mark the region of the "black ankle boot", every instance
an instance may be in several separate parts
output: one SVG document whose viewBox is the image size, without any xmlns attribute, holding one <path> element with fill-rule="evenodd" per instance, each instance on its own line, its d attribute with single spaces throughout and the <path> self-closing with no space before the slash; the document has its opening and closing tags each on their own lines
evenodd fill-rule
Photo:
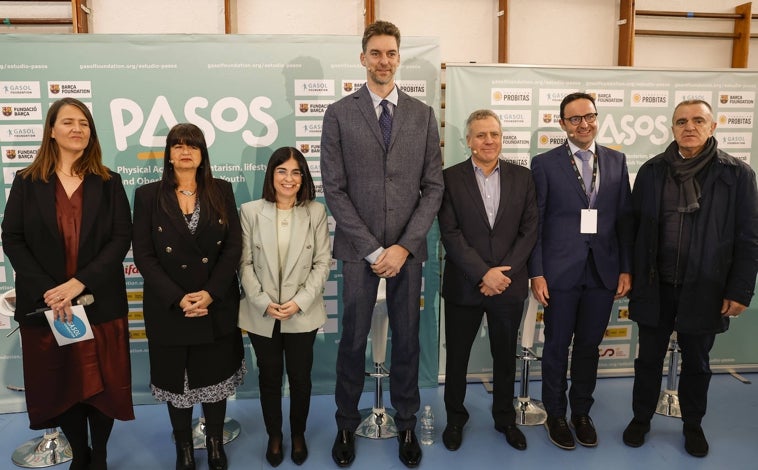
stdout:
<svg viewBox="0 0 758 470">
<path fill-rule="evenodd" d="M 209 436 L 206 439 L 206 446 L 208 454 L 208 462 L 210 470 L 227 470 L 227 458 L 223 446 L 223 440 L 221 437 Z"/>
<path fill-rule="evenodd" d="M 175 443 L 176 447 L 177 460 L 176 461 L 176 470 L 195 470 L 196 467 L 194 455 L 194 448 L 192 440 L 184 440 L 176 439 Z"/>
</svg>

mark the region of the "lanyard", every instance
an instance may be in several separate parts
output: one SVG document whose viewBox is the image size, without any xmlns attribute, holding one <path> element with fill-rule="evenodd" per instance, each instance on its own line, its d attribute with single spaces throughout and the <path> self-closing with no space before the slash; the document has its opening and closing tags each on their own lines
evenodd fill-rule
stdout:
<svg viewBox="0 0 758 470">
<path fill-rule="evenodd" d="M 574 170 L 578 180 L 582 188 L 588 199 L 588 205 L 590 204 L 591 196 L 595 191 L 597 172 L 597 156 L 593 151 L 593 165 L 591 182 L 590 191 L 588 192 L 585 186 L 583 178 L 576 164 L 575 157 L 570 150 L 570 148 L 567 143 L 566 145 L 567 152 L 570 157 L 571 165 Z"/>
</svg>

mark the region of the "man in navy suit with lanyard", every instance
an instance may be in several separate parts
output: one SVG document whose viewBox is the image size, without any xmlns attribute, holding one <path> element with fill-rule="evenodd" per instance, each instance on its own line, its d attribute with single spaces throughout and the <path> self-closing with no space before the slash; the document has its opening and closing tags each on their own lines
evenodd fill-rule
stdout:
<svg viewBox="0 0 758 470">
<path fill-rule="evenodd" d="M 631 287 L 632 222 L 630 183 L 624 154 L 597 144 L 595 140 L 598 131 L 597 112 L 593 97 L 585 93 L 572 93 L 564 98 L 560 106 L 560 126 L 568 135 L 565 143 L 532 159 L 531 165 L 535 184 L 539 214 L 538 240 L 529 261 L 532 292 L 545 309 L 545 343 L 542 358 L 542 400 L 549 415 L 545 424 L 550 439 L 556 446 L 569 450 L 575 448 L 575 441 L 569 426 L 573 427 L 580 445 L 591 447 L 597 446 L 597 435 L 589 413 L 592 405 L 599 357 L 598 347 L 604 336 L 614 299 L 625 296 Z M 568 395 L 567 371 L 571 345 L 571 388 Z M 570 426 L 565 417 L 569 402 L 571 406 Z"/>
</svg>

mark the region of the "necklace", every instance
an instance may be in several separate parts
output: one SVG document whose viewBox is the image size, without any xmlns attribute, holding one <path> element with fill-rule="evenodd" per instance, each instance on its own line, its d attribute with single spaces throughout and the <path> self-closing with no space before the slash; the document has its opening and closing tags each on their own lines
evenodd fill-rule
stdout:
<svg viewBox="0 0 758 470">
<path fill-rule="evenodd" d="M 178 192 L 188 197 L 190 197 L 196 194 L 196 190 L 194 191 L 177 189 Z"/>
<path fill-rule="evenodd" d="M 78 175 L 73 174 L 69 174 L 65 172 L 61 169 L 56 170 L 61 173 L 63 175 L 67 177 L 74 178 L 72 177 L 77 177 L 78 179 Z"/>
<path fill-rule="evenodd" d="M 281 209 L 278 209 L 278 214 L 277 214 L 279 222 L 279 223 L 282 227 L 286 227 L 289 225 L 289 221 L 292 211 L 291 209 L 285 210 Z"/>
</svg>

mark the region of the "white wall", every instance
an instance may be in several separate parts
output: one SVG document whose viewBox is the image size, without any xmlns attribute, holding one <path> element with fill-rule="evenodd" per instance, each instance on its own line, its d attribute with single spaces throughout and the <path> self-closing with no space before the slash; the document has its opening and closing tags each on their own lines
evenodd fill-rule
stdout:
<svg viewBox="0 0 758 470">
<path fill-rule="evenodd" d="M 617 64 L 619 0 L 509 0 L 508 62 L 518 64 L 612 66 Z M 376 17 L 395 22 L 406 36 L 439 36 L 443 62 L 497 62 L 497 0 L 376 0 Z M 90 33 L 134 33 L 157 34 L 167 33 L 224 34 L 224 0 L 88 0 L 93 13 L 90 19 Z M 364 0 L 235 0 L 233 31 L 242 34 L 324 34 L 357 35 L 362 33 Z M 635 43 L 635 65 L 647 67 L 718 68 L 731 66 L 731 40 L 651 37 L 637 37 Z M 721 12 L 733 12 L 735 6 L 748 0 L 636 0 L 636 9 Z M 679 29 L 732 32 L 733 22 L 728 20 L 664 19 L 637 17 L 636 28 L 653 29 Z M 35 15 L 50 12 L 50 16 L 68 16 L 69 4 L 51 3 L 1 2 L 0 18 Z M 0 32 L 64 32 L 65 28 L 0 26 Z M 758 68 L 758 39 L 751 40 L 750 68 Z M 758 21 L 753 21 L 753 33 L 758 32 Z M 758 14 L 758 0 L 753 7 Z"/>
</svg>

